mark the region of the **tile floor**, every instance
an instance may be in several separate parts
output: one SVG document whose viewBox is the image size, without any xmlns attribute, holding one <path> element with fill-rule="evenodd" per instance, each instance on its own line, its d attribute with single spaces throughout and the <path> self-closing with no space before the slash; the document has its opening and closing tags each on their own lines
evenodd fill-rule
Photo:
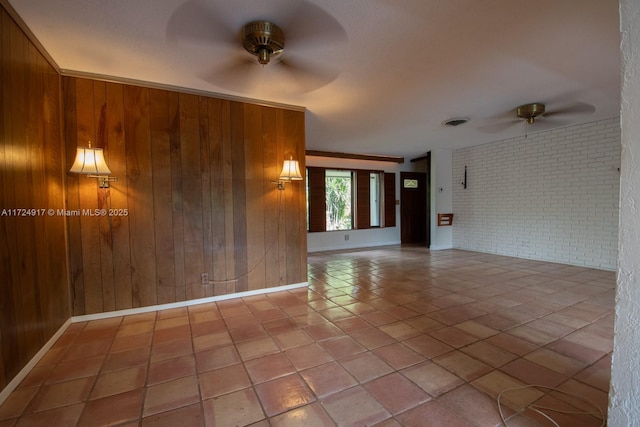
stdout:
<svg viewBox="0 0 640 427">
<path fill-rule="evenodd" d="M 606 412 L 612 339 L 615 274 L 604 271 L 455 250 L 433 252 L 417 247 L 390 247 L 348 252 L 309 255 L 309 288 L 130 316 L 73 324 L 0 408 L 0 426 L 246 426 L 359 426 L 501 426 L 495 397 L 506 388 L 532 384 L 556 388 L 528 388 L 506 392 L 501 399 L 509 426 L 543 426 L 551 424 L 528 405 L 535 404 L 571 411 L 593 411 L 587 403 L 561 391 L 588 398 Z M 561 426 L 600 426 L 596 416 L 551 412 Z"/>
</svg>

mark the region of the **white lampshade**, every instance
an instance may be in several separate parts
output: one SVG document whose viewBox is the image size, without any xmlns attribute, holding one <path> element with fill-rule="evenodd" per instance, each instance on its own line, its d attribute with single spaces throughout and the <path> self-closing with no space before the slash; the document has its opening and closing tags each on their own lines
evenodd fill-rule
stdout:
<svg viewBox="0 0 640 427">
<path fill-rule="evenodd" d="M 83 147 L 77 147 L 77 151 L 75 160 L 70 170 L 73 173 L 93 175 L 109 175 L 111 172 L 105 161 L 103 149 L 99 148 Z"/>
<path fill-rule="evenodd" d="M 290 156 L 290 159 L 284 161 L 283 168 L 279 179 L 282 181 L 303 180 L 300 170 L 298 160 L 293 160 Z"/>
</svg>

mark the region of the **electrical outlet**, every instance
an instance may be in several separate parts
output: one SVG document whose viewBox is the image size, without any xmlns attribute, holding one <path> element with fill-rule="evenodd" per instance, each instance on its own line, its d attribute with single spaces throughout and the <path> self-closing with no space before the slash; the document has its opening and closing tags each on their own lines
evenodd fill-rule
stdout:
<svg viewBox="0 0 640 427">
<path fill-rule="evenodd" d="M 345 234 L 344 236 L 344 240 L 347 241 L 349 241 L 349 234 Z"/>
<path fill-rule="evenodd" d="M 201 273 L 201 283 L 202 285 L 206 285 L 209 284 L 209 278 L 208 273 Z"/>
</svg>

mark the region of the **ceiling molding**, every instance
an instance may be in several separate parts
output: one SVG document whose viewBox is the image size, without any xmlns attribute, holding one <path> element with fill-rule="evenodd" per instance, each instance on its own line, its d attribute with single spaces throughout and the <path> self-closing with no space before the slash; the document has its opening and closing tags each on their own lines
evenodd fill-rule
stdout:
<svg viewBox="0 0 640 427">
<path fill-rule="evenodd" d="M 71 70 L 61 69 L 59 71 L 62 76 L 70 77 L 83 78 L 107 82 L 131 85 L 153 89 L 165 90 L 202 96 L 213 97 L 226 100 L 253 104 L 254 105 L 283 109 L 292 111 L 305 112 L 306 107 L 288 104 L 231 95 L 170 85 L 150 82 L 141 80 L 118 77 L 100 74 Z"/>
<path fill-rule="evenodd" d="M 400 164 L 404 163 L 404 157 L 397 156 L 383 155 L 357 154 L 349 153 L 335 152 L 312 150 L 306 150 L 305 154 L 308 156 L 324 157 L 337 158 L 359 160 L 376 161 L 391 162 Z"/>
</svg>

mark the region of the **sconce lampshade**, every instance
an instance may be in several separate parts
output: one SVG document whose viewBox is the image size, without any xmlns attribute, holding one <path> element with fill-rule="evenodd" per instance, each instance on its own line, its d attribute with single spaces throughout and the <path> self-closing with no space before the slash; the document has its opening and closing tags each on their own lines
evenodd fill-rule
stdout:
<svg viewBox="0 0 640 427">
<path fill-rule="evenodd" d="M 284 181 L 303 180 L 300 170 L 298 160 L 293 160 L 291 156 L 290 159 L 284 161 L 283 168 L 279 180 Z"/>
<path fill-rule="evenodd" d="M 75 160 L 70 170 L 70 172 L 74 173 L 92 175 L 109 175 L 111 172 L 105 161 L 103 149 L 99 148 L 83 147 L 77 147 L 77 151 Z"/>
</svg>

